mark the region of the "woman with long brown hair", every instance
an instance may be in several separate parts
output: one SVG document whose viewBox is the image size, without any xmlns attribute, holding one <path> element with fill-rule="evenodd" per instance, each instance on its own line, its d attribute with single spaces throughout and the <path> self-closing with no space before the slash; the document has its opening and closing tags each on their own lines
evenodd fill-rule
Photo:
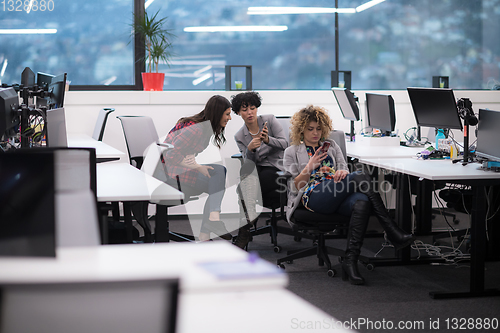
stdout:
<svg viewBox="0 0 500 333">
<path fill-rule="evenodd" d="M 225 142 L 224 131 L 227 124 L 231 117 L 231 103 L 224 96 L 216 95 L 210 98 L 202 111 L 195 115 L 179 119 L 176 125 L 167 135 L 165 142 L 173 145 L 173 149 L 168 150 L 165 154 L 164 159 L 168 175 L 172 179 L 179 178 L 182 192 L 189 195 L 197 195 L 205 192 L 209 195 L 206 201 L 203 214 L 203 219 L 199 239 L 203 241 L 210 239 L 210 232 L 222 238 L 229 240 L 231 236 L 226 229 L 224 224 L 220 219 L 221 204 L 225 191 L 226 177 L 226 168 L 218 164 L 199 165 L 194 157 L 208 147 L 212 135 L 214 144 L 220 149 Z"/>
</svg>

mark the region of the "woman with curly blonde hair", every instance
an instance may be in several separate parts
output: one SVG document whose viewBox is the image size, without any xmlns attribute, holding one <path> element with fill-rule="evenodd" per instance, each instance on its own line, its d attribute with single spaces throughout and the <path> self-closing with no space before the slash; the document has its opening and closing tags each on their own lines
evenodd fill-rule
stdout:
<svg viewBox="0 0 500 333">
<path fill-rule="evenodd" d="M 292 224 L 294 220 L 293 215 L 296 209 L 302 206 L 311 211 L 326 215 L 337 213 L 350 217 L 345 257 L 342 263 L 342 274 L 343 280 L 349 280 L 351 284 L 363 284 L 364 280 L 359 273 L 357 265 L 369 218 L 372 213 L 376 216 L 384 229 L 388 238 L 397 249 L 405 247 L 412 243 L 414 239 L 413 235 L 407 233 L 398 227 L 388 213 L 380 196 L 374 189 L 373 183 L 368 175 L 358 172 L 349 173 L 346 161 L 340 148 L 334 141 L 328 138 L 332 128 L 332 122 L 326 110 L 321 107 L 311 105 L 302 109 L 293 115 L 291 122 L 291 137 L 292 145 L 285 150 L 284 157 L 284 168 L 292 176 L 289 182 L 287 218 Z M 322 150 L 325 142 L 329 143 L 328 149 Z"/>
</svg>

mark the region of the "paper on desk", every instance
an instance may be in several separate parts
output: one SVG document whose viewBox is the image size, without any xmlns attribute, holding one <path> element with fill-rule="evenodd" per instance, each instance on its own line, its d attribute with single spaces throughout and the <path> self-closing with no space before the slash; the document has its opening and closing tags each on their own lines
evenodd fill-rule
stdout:
<svg viewBox="0 0 500 333">
<path fill-rule="evenodd" d="M 265 278 L 279 276 L 286 274 L 279 268 L 262 259 L 257 258 L 255 259 L 250 258 L 246 260 L 232 261 L 208 262 L 199 263 L 198 266 L 217 277 L 219 279 L 236 279 L 259 278 Z"/>
</svg>

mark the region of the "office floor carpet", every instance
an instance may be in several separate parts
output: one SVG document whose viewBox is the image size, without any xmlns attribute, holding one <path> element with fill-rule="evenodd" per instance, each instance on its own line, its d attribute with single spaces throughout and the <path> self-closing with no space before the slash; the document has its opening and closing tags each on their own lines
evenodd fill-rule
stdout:
<svg viewBox="0 0 500 333">
<path fill-rule="evenodd" d="M 429 291 L 467 291 L 469 287 L 469 261 L 451 265 L 434 265 L 426 264 L 402 266 L 375 267 L 371 272 L 361 265 L 359 270 L 367 282 L 362 286 L 354 286 L 342 280 L 340 265 L 336 257 L 330 258 L 338 273 L 335 277 L 331 278 L 327 276 L 325 267 L 318 266 L 316 258 L 308 257 L 286 265 L 286 271 L 290 277 L 288 289 L 321 309 L 331 317 L 325 318 L 325 323 L 310 323 L 298 313 L 294 325 L 322 325 L 327 327 L 337 320 L 354 325 L 358 332 L 387 332 L 395 330 L 399 325 L 403 325 L 406 331 L 417 330 L 421 332 L 451 332 L 453 328 L 464 328 L 468 332 L 492 332 L 496 330 L 479 329 L 478 323 L 494 319 L 500 322 L 500 297 L 495 297 L 436 300 L 429 296 Z M 294 241 L 293 237 L 285 235 L 278 235 L 279 244 L 282 248 L 281 253 L 275 253 L 268 235 L 255 236 L 249 247 L 249 251 L 254 251 L 262 258 L 274 264 L 277 259 L 285 255 L 286 251 L 310 246 L 310 240 Z M 383 238 L 366 238 L 362 254 L 370 256 L 383 249 L 378 255 L 390 257 L 395 253 L 392 248 L 382 248 Z M 500 288 L 500 261 L 494 261 L 486 263 L 486 288 Z M 173 219 L 171 223 L 171 230 L 182 232 L 190 232 L 190 227 L 186 221 Z M 328 245 L 344 249 L 345 240 L 327 240 Z M 468 224 L 468 216 L 459 213 L 460 223 L 452 226 L 460 228 Z M 444 228 L 447 224 L 439 215 L 434 221 L 435 228 Z M 373 231 L 380 230 L 376 222 L 371 221 L 368 230 Z M 450 239 L 440 239 L 440 245 L 451 246 Z M 418 237 L 424 243 L 432 243 L 432 237 Z M 460 248 L 463 252 L 467 251 L 465 241 Z M 412 256 L 417 257 L 419 252 L 412 249 Z M 265 218 L 260 218 L 259 225 L 265 224 Z M 228 221 L 232 218 L 226 216 L 224 220 Z M 421 250 L 419 254 L 424 255 L 425 251 Z"/>
</svg>

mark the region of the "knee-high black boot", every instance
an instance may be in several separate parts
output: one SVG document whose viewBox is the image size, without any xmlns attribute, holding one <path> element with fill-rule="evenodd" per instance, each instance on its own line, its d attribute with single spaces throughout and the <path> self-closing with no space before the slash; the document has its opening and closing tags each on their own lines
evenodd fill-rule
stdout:
<svg viewBox="0 0 500 333">
<path fill-rule="evenodd" d="M 416 239 L 413 235 L 402 230 L 389 215 L 379 193 L 374 191 L 372 182 L 370 176 L 360 173 L 354 176 L 354 179 L 357 185 L 358 191 L 367 195 L 372 205 L 374 215 L 377 217 L 385 232 L 389 240 L 397 250 L 403 248 L 411 244 Z"/>
<path fill-rule="evenodd" d="M 353 206 L 348 230 L 347 243 L 347 247 L 344 260 L 342 262 L 342 278 L 344 281 L 349 280 L 351 284 L 358 285 L 364 284 L 365 281 L 358 271 L 358 260 L 361 250 L 361 248 L 371 212 L 371 203 L 367 201 L 357 200 Z"/>
</svg>

